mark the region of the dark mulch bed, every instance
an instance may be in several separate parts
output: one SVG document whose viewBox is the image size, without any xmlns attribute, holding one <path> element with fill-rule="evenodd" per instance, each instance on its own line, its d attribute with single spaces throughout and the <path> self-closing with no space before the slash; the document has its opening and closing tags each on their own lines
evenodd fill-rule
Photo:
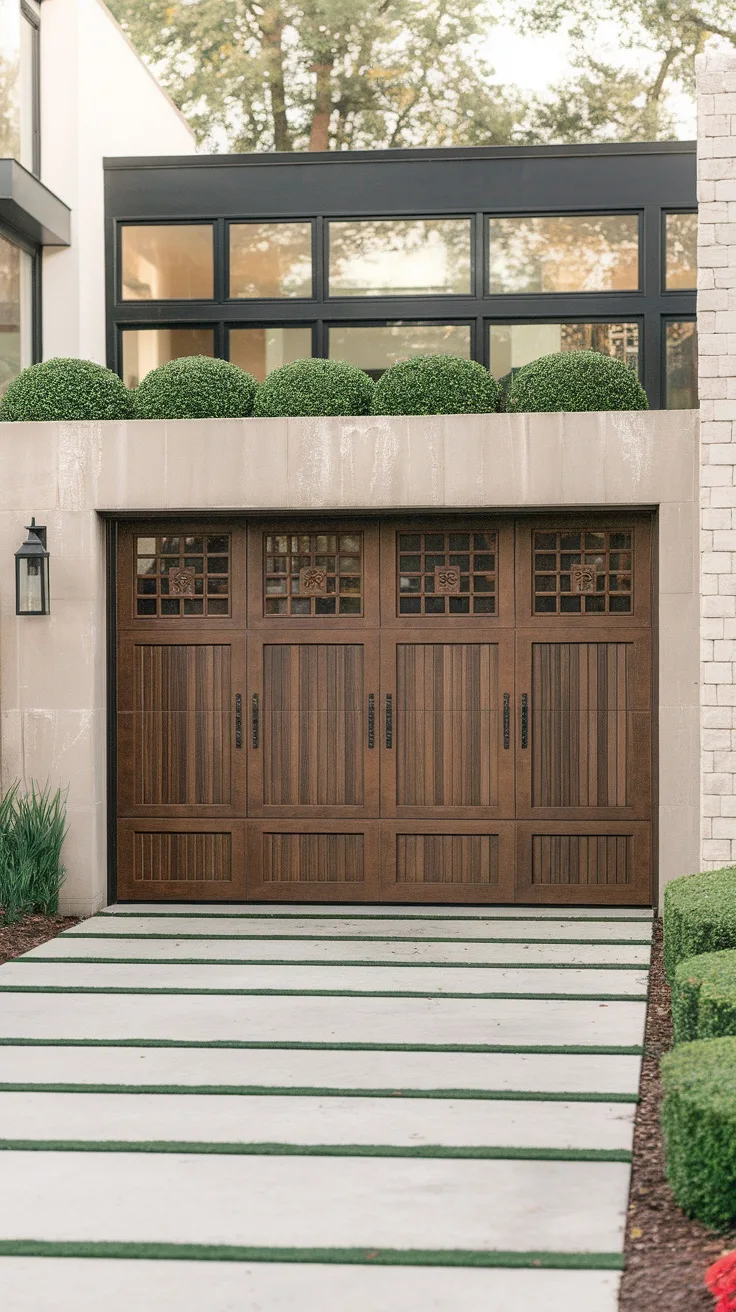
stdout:
<svg viewBox="0 0 736 1312">
<path fill-rule="evenodd" d="M 53 938 L 63 931 L 80 922 L 78 918 L 57 916 L 48 917 L 40 914 L 31 914 L 15 925 L 0 926 L 0 964 L 13 958 Z"/>
<path fill-rule="evenodd" d="M 639 1104 L 635 1125 L 633 1170 L 626 1239 L 626 1268 L 622 1282 L 618 1312 L 713 1312 L 714 1301 L 702 1282 L 706 1268 L 725 1251 L 736 1249 L 736 1231 L 720 1235 L 685 1217 L 676 1205 L 664 1176 L 664 1161 L 660 1120 L 661 1086 L 659 1071 L 660 1056 L 672 1046 L 670 995 L 662 960 L 662 920 L 657 925 L 653 957 Z"/>
</svg>

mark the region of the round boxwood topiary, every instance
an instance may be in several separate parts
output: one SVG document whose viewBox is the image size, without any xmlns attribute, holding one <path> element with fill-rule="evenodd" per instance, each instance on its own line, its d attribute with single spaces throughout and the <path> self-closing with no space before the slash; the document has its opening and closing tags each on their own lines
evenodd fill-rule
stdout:
<svg viewBox="0 0 736 1312">
<path fill-rule="evenodd" d="M 386 415 L 426 415 L 493 412 L 498 409 L 502 392 L 500 385 L 479 362 L 448 355 L 431 356 L 418 356 L 391 366 L 377 382 L 373 396 L 372 413 Z"/>
<path fill-rule="evenodd" d="M 251 416 L 258 384 L 252 376 L 234 364 L 224 360 L 203 356 L 191 356 L 175 359 L 160 366 L 147 373 L 133 393 L 136 417 L 143 419 L 180 419 L 237 418 Z"/>
<path fill-rule="evenodd" d="M 369 413 L 374 384 L 372 379 L 361 369 L 344 361 L 309 358 L 290 362 L 269 373 L 258 390 L 254 406 L 254 415 L 262 417 L 341 416 L 355 416 Z"/>
<path fill-rule="evenodd" d="M 10 383 L 0 403 L 0 419 L 8 421 L 56 421 L 113 420 L 131 417 L 134 413 L 131 393 L 117 374 L 92 361 L 58 357 L 27 367 Z"/>
<path fill-rule="evenodd" d="M 626 364 L 592 349 L 557 353 L 541 357 L 520 368 L 513 378 L 506 397 L 506 409 L 510 412 L 565 412 L 641 410 L 648 408 L 647 396 L 634 371 Z"/>
<path fill-rule="evenodd" d="M 736 949 L 736 867 L 728 867 L 718 870 L 683 876 L 666 884 L 664 899 L 664 960 L 668 976 L 672 981 L 678 962 L 694 956 L 726 949 Z"/>
<path fill-rule="evenodd" d="M 664 1100 L 662 1113 L 667 1177 L 679 1206 L 688 1214 L 717 1229 L 724 1229 L 736 1223 L 736 1037 L 725 1037 L 683 1044 L 664 1056 L 662 1062 Z"/>
<path fill-rule="evenodd" d="M 736 949 L 698 955 L 681 961 L 676 969 L 672 989 L 672 1009 L 674 1038 L 676 1043 L 736 1034 Z"/>
</svg>

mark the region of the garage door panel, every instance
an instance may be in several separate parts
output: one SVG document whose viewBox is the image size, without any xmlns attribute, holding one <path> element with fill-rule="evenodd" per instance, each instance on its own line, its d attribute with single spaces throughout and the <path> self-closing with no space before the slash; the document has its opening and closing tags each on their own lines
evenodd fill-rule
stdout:
<svg viewBox="0 0 736 1312">
<path fill-rule="evenodd" d="M 245 822 L 208 820 L 195 822 L 164 819 L 121 819 L 118 823 L 118 895 L 121 900 L 146 901 L 236 901 L 246 896 L 245 865 Z"/>
<path fill-rule="evenodd" d="M 648 905 L 651 900 L 651 826 L 646 823 L 597 822 L 591 825 L 572 821 L 550 823 L 536 822 L 519 822 L 517 829 L 517 870 L 516 899 L 521 903 L 616 905 Z"/>
<path fill-rule="evenodd" d="M 493 903 L 513 900 L 515 855 L 513 822 L 460 821 L 444 825 L 406 821 L 399 823 L 381 822 L 381 900 L 407 903 Z"/>
<path fill-rule="evenodd" d="M 336 902 L 378 901 L 378 822 L 356 823 L 341 821 L 321 821 L 283 822 L 272 820 L 248 823 L 248 897 L 253 900 L 274 901 Z"/>
</svg>

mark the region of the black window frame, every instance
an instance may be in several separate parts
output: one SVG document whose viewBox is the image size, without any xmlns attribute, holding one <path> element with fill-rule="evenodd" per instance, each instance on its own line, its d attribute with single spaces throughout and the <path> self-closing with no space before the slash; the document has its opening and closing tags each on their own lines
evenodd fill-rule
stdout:
<svg viewBox="0 0 736 1312">
<path fill-rule="evenodd" d="M 625 316 L 619 315 L 588 315 L 578 314 L 567 316 L 552 314 L 544 318 L 539 316 L 497 317 L 486 319 L 484 328 L 487 352 L 487 367 L 490 372 L 491 362 L 491 347 L 490 340 L 492 327 L 502 325 L 514 326 L 527 324 L 541 326 L 563 324 L 588 324 L 603 323 L 607 324 L 634 323 L 638 326 L 638 366 L 637 375 L 642 385 L 645 377 L 645 359 L 646 345 L 645 314 L 640 312 Z"/>
<path fill-rule="evenodd" d="M 255 303 L 270 306 L 275 304 L 310 305 L 318 303 L 318 282 L 317 271 L 319 260 L 319 225 L 317 216 L 307 215 L 302 218 L 292 217 L 270 217 L 260 215 L 256 217 L 228 218 L 225 223 L 224 262 L 224 303 L 238 305 Z M 301 297 L 282 296 L 274 297 L 239 297 L 231 295 L 230 286 L 231 280 L 230 259 L 231 253 L 230 234 L 231 228 L 251 224 L 296 224 L 294 223 L 310 224 L 311 230 L 312 290 L 311 296 Z"/>
<path fill-rule="evenodd" d="M 690 295 L 695 296 L 697 291 L 697 262 L 696 265 L 696 282 L 693 288 L 667 288 L 667 219 L 669 215 L 688 214 L 693 214 L 697 217 L 697 207 L 690 208 L 682 207 L 663 207 L 661 214 L 661 228 L 660 237 L 661 251 L 660 274 L 660 291 L 663 297 L 669 297 L 673 295 Z"/>
<path fill-rule="evenodd" d="M 662 381 L 662 410 L 669 410 L 668 402 L 667 342 L 667 324 L 672 323 L 693 323 L 695 327 L 696 344 L 697 346 L 697 314 L 678 314 L 666 313 L 661 316 L 661 331 L 660 335 L 661 345 L 661 360 L 660 364 Z M 696 359 L 696 389 L 698 385 L 697 368 L 697 356 Z"/>
<path fill-rule="evenodd" d="M 32 79 L 31 95 L 32 113 L 32 144 L 30 172 L 39 179 L 41 171 L 41 69 L 40 46 L 40 14 L 24 0 L 20 1 L 20 20 L 27 22 L 31 29 L 32 53 L 31 75 Z"/>
<path fill-rule="evenodd" d="M 29 241 L 14 229 L 0 221 L 0 237 L 17 247 L 31 257 L 31 362 L 35 364 L 41 361 L 42 357 L 42 251 L 41 247 Z"/>
<path fill-rule="evenodd" d="M 430 301 L 455 303 L 463 299 L 477 299 L 479 292 L 479 276 L 484 277 L 477 263 L 476 225 L 478 217 L 477 212 L 428 213 L 415 211 L 406 213 L 360 215 L 350 214 L 343 215 L 331 214 L 323 219 L 322 245 L 323 277 L 322 283 L 324 303 L 328 305 L 362 302 L 371 305 L 378 301 L 422 304 Z M 469 292 L 449 293 L 426 292 L 414 293 L 401 292 L 394 296 L 372 293 L 363 293 L 355 295 L 330 294 L 330 224 L 340 222 L 385 222 L 426 221 L 431 222 L 437 220 L 460 220 L 469 222 Z"/>
<path fill-rule="evenodd" d="M 483 276 L 484 300 L 491 301 L 502 299 L 506 301 L 509 296 L 529 298 L 540 297 L 551 300 L 558 298 L 616 296 L 640 296 L 644 290 L 645 271 L 644 248 L 644 209 L 639 207 L 622 208 L 617 210 L 571 209 L 561 212 L 558 207 L 553 210 L 540 210 L 509 213 L 493 213 L 486 211 L 484 218 L 484 269 Z M 627 215 L 637 217 L 637 254 L 638 284 L 636 288 L 621 290 L 607 290 L 548 292 L 493 292 L 489 291 L 490 277 L 490 222 L 494 219 L 510 219 L 574 217 L 586 218 L 617 217 Z"/>
<path fill-rule="evenodd" d="M 300 322 L 290 320 L 286 322 L 267 322 L 265 319 L 257 323 L 242 323 L 226 321 L 224 325 L 226 359 L 230 361 L 230 336 L 232 331 L 254 330 L 285 329 L 296 328 L 309 329 L 311 333 L 311 358 L 315 358 L 315 350 L 317 339 L 317 326 L 313 320 L 306 319 Z"/>
<path fill-rule="evenodd" d="M 135 305 L 157 306 L 170 305 L 176 306 L 189 305 L 211 305 L 221 303 L 218 294 L 218 263 L 217 220 L 210 216 L 203 219 L 170 220 L 163 218 L 154 220 L 140 219 L 119 221 L 117 232 L 115 268 L 116 272 L 115 287 L 115 307 Z M 122 247 L 124 230 L 133 227 L 165 227 L 210 227 L 212 231 L 212 258 L 213 296 L 206 298 L 176 298 L 160 299 L 150 298 L 144 299 L 124 298 L 123 293 L 123 256 Z"/>
</svg>

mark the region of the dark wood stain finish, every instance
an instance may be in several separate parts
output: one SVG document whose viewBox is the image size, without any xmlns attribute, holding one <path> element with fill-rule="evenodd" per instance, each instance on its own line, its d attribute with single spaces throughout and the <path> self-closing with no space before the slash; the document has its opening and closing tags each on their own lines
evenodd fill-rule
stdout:
<svg viewBox="0 0 736 1312">
<path fill-rule="evenodd" d="M 651 516 L 593 512 L 520 518 L 476 516 L 365 521 L 283 518 L 253 523 L 122 525 L 118 577 L 118 821 L 120 898 L 464 903 L 487 902 L 646 904 L 651 900 L 653 735 L 652 692 Z"/>
</svg>

